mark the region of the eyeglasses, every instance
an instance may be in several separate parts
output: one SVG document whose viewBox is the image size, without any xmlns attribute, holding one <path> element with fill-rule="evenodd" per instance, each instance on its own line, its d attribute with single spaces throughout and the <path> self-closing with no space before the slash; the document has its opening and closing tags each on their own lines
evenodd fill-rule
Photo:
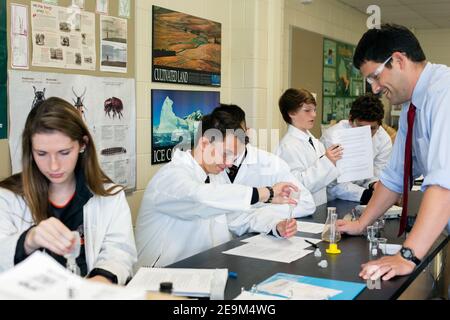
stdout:
<svg viewBox="0 0 450 320">
<path fill-rule="evenodd" d="M 366 81 L 371 85 L 376 81 L 378 81 L 380 75 L 384 69 L 386 64 L 391 60 L 392 56 L 391 56 L 385 60 L 382 64 L 378 66 L 374 72 L 366 77 Z"/>
</svg>

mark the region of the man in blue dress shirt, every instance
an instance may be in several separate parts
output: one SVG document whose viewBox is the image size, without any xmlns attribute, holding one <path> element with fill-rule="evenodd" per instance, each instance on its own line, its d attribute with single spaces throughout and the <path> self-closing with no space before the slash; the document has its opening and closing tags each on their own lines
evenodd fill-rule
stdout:
<svg viewBox="0 0 450 320">
<path fill-rule="evenodd" d="M 386 24 L 377 29 L 368 30 L 360 40 L 354 54 L 354 64 L 361 72 L 371 86 L 374 93 L 382 93 L 394 105 L 402 104 L 399 129 L 388 165 L 381 174 L 380 181 L 364 213 L 359 220 L 350 222 L 338 221 L 338 230 L 352 235 L 361 234 L 367 226 L 383 214 L 404 194 L 404 207 L 411 179 L 424 175 L 422 187 L 424 194 L 414 226 L 397 255 L 386 257 L 364 264 L 360 276 L 367 279 L 378 273 L 385 281 L 395 276 L 410 274 L 421 261 L 446 226 L 450 230 L 450 94 L 450 67 L 429 63 L 417 39 L 411 31 L 404 27 L 390 24 Z M 404 220 L 399 235 L 404 231 Z"/>
</svg>

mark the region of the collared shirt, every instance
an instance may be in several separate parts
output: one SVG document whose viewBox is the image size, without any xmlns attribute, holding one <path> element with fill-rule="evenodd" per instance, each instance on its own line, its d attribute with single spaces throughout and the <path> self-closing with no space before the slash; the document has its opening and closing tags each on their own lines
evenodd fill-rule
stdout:
<svg viewBox="0 0 450 320">
<path fill-rule="evenodd" d="M 442 65 L 427 63 L 414 89 L 411 102 L 416 106 L 416 114 L 414 123 L 412 147 L 413 165 L 413 178 L 424 175 L 424 181 L 421 188 L 424 192 L 428 186 L 437 185 L 443 188 L 450 189 L 450 127 L 448 123 L 450 119 L 450 68 Z M 410 102 L 408 100 L 402 107 L 399 124 L 399 128 L 389 163 L 382 173 L 380 179 L 387 188 L 398 193 L 402 193 L 403 185 L 404 152 L 407 128 L 407 114 Z M 450 231 L 450 221 L 448 227 Z"/>
</svg>

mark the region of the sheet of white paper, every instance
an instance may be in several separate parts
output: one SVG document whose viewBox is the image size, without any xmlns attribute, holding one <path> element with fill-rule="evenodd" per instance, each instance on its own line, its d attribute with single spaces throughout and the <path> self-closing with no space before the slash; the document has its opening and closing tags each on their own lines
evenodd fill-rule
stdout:
<svg viewBox="0 0 450 320">
<path fill-rule="evenodd" d="M 260 234 L 255 236 L 241 240 L 244 242 L 250 243 L 261 246 L 270 247 L 276 249 L 283 249 L 294 250 L 304 249 L 312 245 L 308 243 L 304 240 L 310 241 L 315 244 L 321 242 L 321 239 L 308 238 L 304 237 L 297 237 L 295 236 L 288 239 L 282 238 L 278 238 L 262 234 Z"/>
<path fill-rule="evenodd" d="M 145 299 L 145 290 L 130 289 L 118 286 L 98 283 L 86 280 L 73 274 L 68 271 L 52 258 L 45 254 L 38 251 L 24 261 L 13 268 L 0 274 L 0 299 L 23 299 L 54 300 L 79 299 L 88 300 L 113 299 Z"/>
<path fill-rule="evenodd" d="M 297 230 L 301 232 L 311 233 L 314 234 L 318 234 L 323 232 L 324 224 L 308 222 L 301 221 L 297 221 Z"/>
<path fill-rule="evenodd" d="M 29 69 L 28 59 L 29 49 L 28 44 L 29 40 L 28 15 L 28 6 L 21 5 L 17 4 L 11 4 L 11 67 L 14 69 Z"/>
<path fill-rule="evenodd" d="M 382 254 L 393 255 L 397 254 L 400 250 L 402 246 L 398 244 L 386 244 L 386 252 L 382 252 L 384 253 Z"/>
<path fill-rule="evenodd" d="M 223 252 L 225 254 L 235 255 L 240 256 L 265 260 L 275 261 L 277 262 L 290 263 L 299 259 L 314 251 L 311 250 L 299 249 L 298 250 L 280 249 L 271 247 L 263 246 L 251 243 L 246 244 Z"/>
<path fill-rule="evenodd" d="M 337 161 L 336 165 L 340 173 L 337 179 L 338 183 L 361 180 L 367 179 L 373 177 L 373 150 L 370 126 L 364 126 L 362 127 L 348 128 L 335 131 L 332 138 L 333 143 L 340 144 L 344 150 L 342 159 Z"/>
<path fill-rule="evenodd" d="M 121 17 L 130 18 L 130 8 L 131 8 L 130 4 L 130 0 L 119 0 L 119 11 L 118 9 L 119 14 L 117 14 Z"/>
<path fill-rule="evenodd" d="M 223 288 L 224 290 L 228 276 L 228 269 L 192 269 L 170 268 L 148 268 L 144 267 L 139 269 L 137 273 L 133 278 L 128 285 L 128 287 L 137 288 L 149 291 L 159 291 L 160 282 L 173 282 L 173 295 L 183 295 L 201 297 L 210 295 L 212 279 L 216 274 L 220 279 L 219 283 L 223 283 Z"/>
<path fill-rule="evenodd" d="M 97 0 L 96 3 L 96 12 L 100 14 L 108 14 L 108 0 Z"/>
<path fill-rule="evenodd" d="M 285 300 L 288 298 L 284 298 L 271 295 L 250 292 L 248 291 L 244 291 L 236 297 L 235 296 L 234 300 Z"/>
<path fill-rule="evenodd" d="M 280 295 L 290 299 L 297 300 L 322 300 L 330 298 L 342 292 L 342 291 L 326 288 L 298 282 L 281 279 L 279 279 L 272 282 L 258 285 L 257 291 L 267 293 Z"/>
<path fill-rule="evenodd" d="M 385 212 L 384 217 L 387 219 L 392 219 L 397 218 L 400 216 L 402 211 L 402 207 L 394 205 L 393 205 Z M 360 215 L 363 213 L 367 206 L 365 205 L 357 205 L 355 208 L 355 209 Z"/>
</svg>

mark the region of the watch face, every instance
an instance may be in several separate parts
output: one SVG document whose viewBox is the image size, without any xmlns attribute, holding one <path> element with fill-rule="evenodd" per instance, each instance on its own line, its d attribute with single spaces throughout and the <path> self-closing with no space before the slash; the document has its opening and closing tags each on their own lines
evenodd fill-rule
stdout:
<svg viewBox="0 0 450 320">
<path fill-rule="evenodd" d="M 402 248 L 402 249 L 401 253 L 404 258 L 407 259 L 411 259 L 413 255 L 411 249 L 407 248 Z"/>
</svg>

